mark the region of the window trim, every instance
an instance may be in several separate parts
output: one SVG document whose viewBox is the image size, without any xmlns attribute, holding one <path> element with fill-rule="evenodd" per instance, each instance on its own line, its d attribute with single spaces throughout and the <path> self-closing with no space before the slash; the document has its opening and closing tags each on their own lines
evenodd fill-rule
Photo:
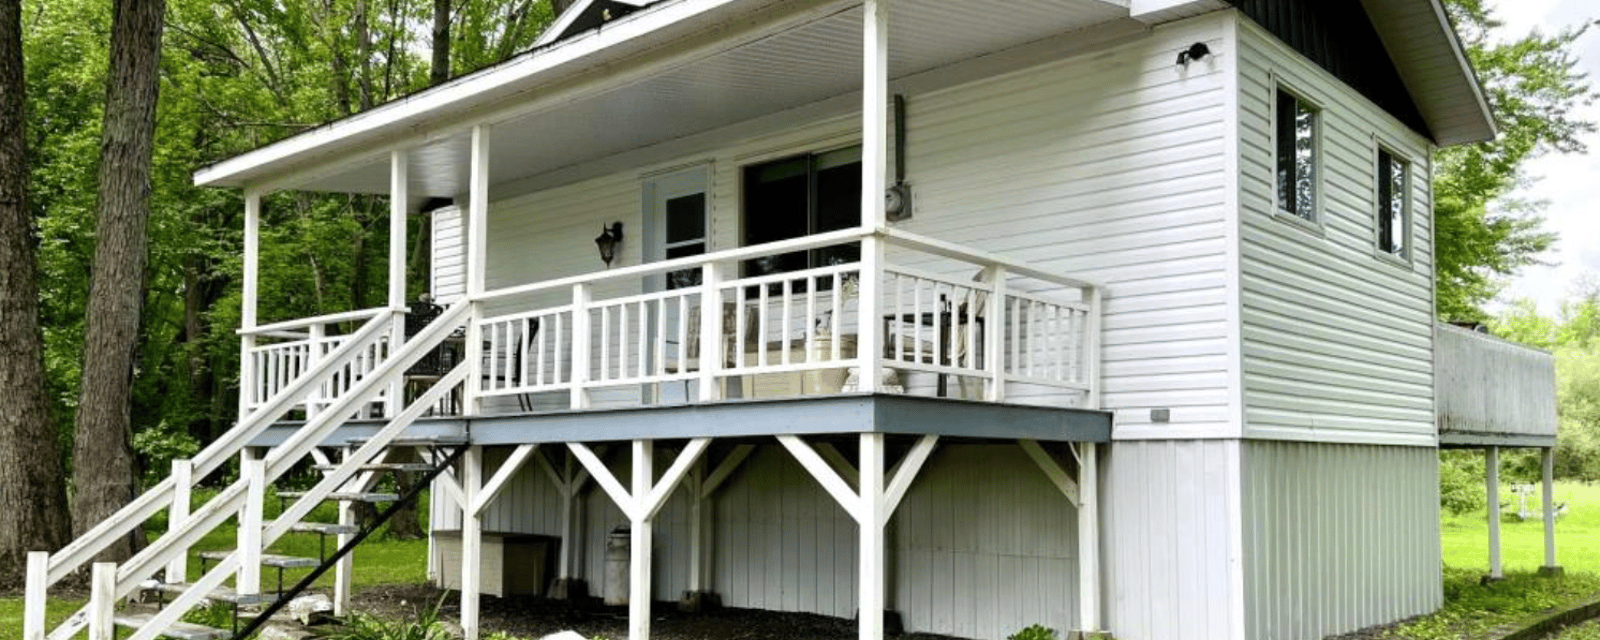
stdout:
<svg viewBox="0 0 1600 640">
<path fill-rule="evenodd" d="M 1375 256 L 1389 263 L 1410 269 L 1415 260 L 1414 231 L 1416 220 L 1413 194 L 1416 187 L 1416 162 L 1412 155 L 1395 150 L 1400 146 L 1375 132 L 1372 137 L 1371 170 L 1371 248 Z M 1381 185 L 1385 177 L 1378 173 L 1379 157 L 1386 152 L 1393 161 L 1401 163 L 1404 168 L 1403 173 L 1402 222 L 1401 254 L 1388 251 L 1380 245 L 1382 209 L 1380 199 Z"/>
<path fill-rule="evenodd" d="M 1269 80 L 1268 103 L 1269 154 L 1270 209 L 1274 218 L 1319 236 L 1325 235 L 1325 188 L 1326 158 L 1325 147 L 1327 110 L 1323 103 L 1286 81 L 1276 73 L 1272 73 Z M 1280 91 L 1286 93 L 1309 106 L 1315 113 L 1312 133 L 1313 143 L 1311 152 L 1315 174 L 1313 178 L 1311 206 L 1312 217 L 1308 218 L 1281 207 L 1279 201 L 1280 186 L 1278 181 L 1279 121 L 1278 95 Z"/>
</svg>

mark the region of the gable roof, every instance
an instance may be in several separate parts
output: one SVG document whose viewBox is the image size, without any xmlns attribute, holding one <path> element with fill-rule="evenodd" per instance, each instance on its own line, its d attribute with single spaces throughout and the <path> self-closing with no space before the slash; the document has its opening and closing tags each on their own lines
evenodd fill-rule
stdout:
<svg viewBox="0 0 1600 640">
<path fill-rule="evenodd" d="M 631 13 L 656 2 L 656 0 L 577 0 L 558 16 L 545 30 L 533 44 L 535 49 L 575 35 L 598 28 L 605 23 Z"/>
<path fill-rule="evenodd" d="M 641 80 L 637 61 L 652 58 L 678 59 L 688 47 L 727 49 L 741 45 L 715 44 L 730 33 L 758 40 L 757 14 L 768 11 L 792 27 L 859 6 L 858 0 L 578 0 L 548 31 L 549 41 L 504 62 L 196 170 L 194 180 L 197 185 L 295 188 L 310 173 L 327 175 L 373 159 L 366 157 L 420 139 L 432 142 L 477 122 L 529 111 L 536 105 L 573 100 L 571 93 L 588 94 Z M 1492 138 L 1494 129 L 1486 103 L 1438 0 L 1360 0 L 1372 15 L 1372 21 L 1435 141 L 1446 145 Z M 1021 4 L 1037 11 L 1102 21 L 1128 15 L 1127 5 L 1111 0 L 1027 0 Z M 921 15 L 923 19 L 945 22 L 983 19 L 956 3 L 948 17 Z M 628 15 L 594 19 L 595 13 L 629 6 L 639 7 Z M 822 48 L 846 56 L 851 46 L 829 41 Z M 939 5 L 930 0 L 920 11 L 946 12 Z M 993 31 L 982 25 L 972 25 L 978 31 Z"/>
</svg>

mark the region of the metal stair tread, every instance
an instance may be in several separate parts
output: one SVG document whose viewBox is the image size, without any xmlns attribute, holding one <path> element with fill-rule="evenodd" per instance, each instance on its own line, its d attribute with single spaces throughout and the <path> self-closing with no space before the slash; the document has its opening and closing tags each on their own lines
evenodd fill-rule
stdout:
<svg viewBox="0 0 1600 640">
<path fill-rule="evenodd" d="M 344 492 L 331 492 L 325 496 L 324 500 L 363 502 L 394 502 L 400 497 L 396 494 L 388 493 Z M 303 497 L 307 492 L 278 492 L 279 498 L 293 499 Z"/>
<path fill-rule="evenodd" d="M 233 635 L 231 631 L 204 626 L 180 621 L 172 624 L 158 634 L 162 637 L 175 638 L 182 640 L 217 640 L 229 638 Z M 118 626 L 133 628 L 139 628 L 145 626 L 154 617 L 154 613 L 126 613 L 113 616 L 113 623 Z"/>
<path fill-rule="evenodd" d="M 275 594 L 259 594 L 243 595 L 231 588 L 225 587 L 219 587 L 205 594 L 206 599 L 245 606 L 259 604 L 271 600 Z M 141 586 L 145 591 L 158 591 L 171 594 L 182 594 L 194 585 L 188 583 L 167 583 L 154 580 L 144 582 Z"/>
<path fill-rule="evenodd" d="M 322 562 L 315 558 L 298 557 L 273 554 L 261 554 L 260 559 L 262 565 L 280 568 L 293 568 L 316 567 Z M 232 554 L 232 550 L 225 551 L 209 551 L 199 553 L 200 558 L 212 560 L 221 560 Z"/>
<path fill-rule="evenodd" d="M 364 464 L 359 466 L 358 471 L 392 471 L 415 472 L 424 472 L 432 470 L 432 464 L 420 463 L 380 463 Z M 313 465 L 314 470 L 323 471 L 331 471 L 341 468 L 341 465 L 332 464 L 324 465 Z"/>
<path fill-rule="evenodd" d="M 359 529 L 356 525 L 344 525 L 332 523 L 304 522 L 291 524 L 289 529 L 291 532 L 314 533 L 322 535 L 345 535 L 358 533 Z M 266 522 L 263 527 L 273 526 L 275 522 Z"/>
</svg>

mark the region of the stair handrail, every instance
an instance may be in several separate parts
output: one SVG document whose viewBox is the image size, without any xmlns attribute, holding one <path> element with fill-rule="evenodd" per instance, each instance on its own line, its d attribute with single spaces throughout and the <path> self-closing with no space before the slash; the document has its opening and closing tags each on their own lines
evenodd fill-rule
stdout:
<svg viewBox="0 0 1600 640">
<path fill-rule="evenodd" d="M 349 364 L 360 351 L 389 334 L 391 314 L 379 314 L 366 323 L 327 358 L 301 376 L 194 457 L 193 479 L 199 480 L 225 463 L 276 420 L 292 408 L 299 398 L 324 384 L 337 371 Z M 168 477 L 58 551 L 51 554 L 47 572 L 46 587 L 53 585 L 91 560 L 108 546 L 171 504 L 175 494 L 174 480 Z"/>
<path fill-rule="evenodd" d="M 266 482 L 272 482 L 307 454 L 343 421 L 380 393 L 467 320 L 472 303 L 464 300 L 453 305 L 366 376 L 305 422 L 288 440 L 274 448 L 267 457 Z M 191 515 L 180 529 L 159 538 L 117 568 L 115 598 L 123 598 L 167 564 L 174 552 L 185 553 L 195 542 L 239 511 L 245 498 L 248 479 L 241 477 Z M 469 370 L 463 363 L 451 377 L 444 378 L 390 424 L 408 424 L 420 414 L 428 397 L 437 402 L 449 380 L 458 386 Z M 237 553 L 231 555 L 178 598 L 183 598 L 193 592 L 204 593 L 220 585 L 239 566 Z M 85 605 L 49 634 L 50 640 L 66 640 L 87 626 L 89 608 Z M 262 407 L 262 411 L 282 405 L 274 419 L 293 407 L 296 388 L 291 384 Z M 288 530 L 286 526 L 264 530 L 263 549 Z M 343 346 L 325 364 L 344 360 L 346 365 L 355 353 L 342 354 Z M 140 630 L 132 638 L 154 638 Z M 321 483 L 300 500 L 314 496 Z M 368 325 L 384 320 L 387 331 L 386 317 L 376 317 Z M 259 421 L 260 410 L 246 418 Z M 271 425 L 266 420 L 255 433 Z M 255 434 L 241 440 L 247 444 Z M 308 382 L 304 376 L 295 384 Z M 355 337 L 347 345 L 363 339 Z M 180 603 L 176 598 L 168 608 Z M 361 336 L 366 328 L 352 335 Z M 145 626 L 154 626 L 157 618 Z"/>
</svg>

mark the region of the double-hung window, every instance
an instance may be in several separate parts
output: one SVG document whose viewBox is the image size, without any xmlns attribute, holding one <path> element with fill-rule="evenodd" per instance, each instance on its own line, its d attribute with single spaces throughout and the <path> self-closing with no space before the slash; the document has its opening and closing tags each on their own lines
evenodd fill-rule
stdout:
<svg viewBox="0 0 1600 640">
<path fill-rule="evenodd" d="M 1317 220 L 1316 205 L 1318 193 L 1318 125 L 1319 113 L 1316 107 L 1294 94 L 1280 88 L 1276 91 L 1275 126 L 1276 150 L 1276 177 L 1277 207 L 1280 212 L 1313 222 Z"/>
<path fill-rule="evenodd" d="M 743 170 L 743 200 L 744 244 L 749 246 L 859 226 L 861 194 L 861 156 L 859 146 L 822 153 L 800 155 L 748 166 Z M 756 276 L 859 261 L 859 244 L 846 244 L 753 259 L 744 264 L 745 275 Z"/>
<path fill-rule="evenodd" d="M 1409 190 L 1409 166 L 1407 162 L 1386 149 L 1378 147 L 1376 166 L 1377 189 L 1376 194 L 1376 215 L 1377 247 L 1379 252 L 1406 259 L 1409 254 L 1408 231 L 1410 223 Z"/>
</svg>

